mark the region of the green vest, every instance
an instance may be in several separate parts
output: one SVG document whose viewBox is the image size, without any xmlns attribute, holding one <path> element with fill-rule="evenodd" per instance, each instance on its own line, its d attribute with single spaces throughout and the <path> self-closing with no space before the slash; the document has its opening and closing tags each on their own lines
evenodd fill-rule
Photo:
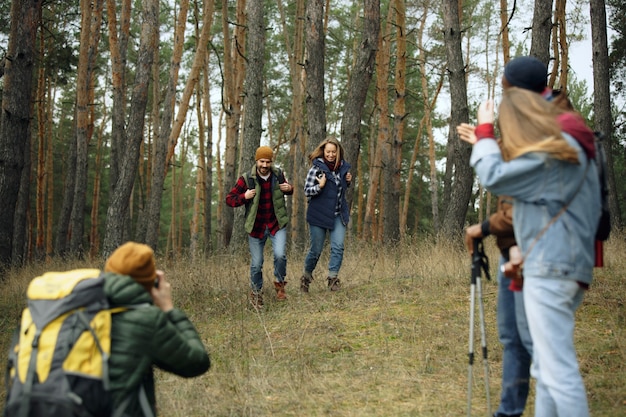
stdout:
<svg viewBox="0 0 626 417">
<path fill-rule="evenodd" d="M 277 219 L 280 228 L 286 227 L 289 219 L 283 193 L 279 187 L 279 178 L 283 177 L 281 169 L 271 166 L 272 175 L 270 177 L 274 213 Z M 245 231 L 250 234 L 253 230 L 261 194 L 261 187 L 257 178 L 256 164 L 245 177 L 246 182 L 250 187 L 254 181 L 254 187 L 256 191 L 256 195 L 246 207 Z"/>
</svg>

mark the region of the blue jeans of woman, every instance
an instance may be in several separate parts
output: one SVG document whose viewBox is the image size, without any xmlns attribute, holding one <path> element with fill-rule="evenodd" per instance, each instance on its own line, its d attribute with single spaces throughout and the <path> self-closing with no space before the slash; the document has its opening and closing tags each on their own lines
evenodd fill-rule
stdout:
<svg viewBox="0 0 626 417">
<path fill-rule="evenodd" d="M 509 290 L 510 279 L 505 277 L 499 267 L 498 278 L 497 322 L 499 339 L 503 347 L 502 373 L 500 403 L 496 415 L 511 416 L 521 415 L 524 411 L 529 391 L 530 370 L 532 345 L 524 308 L 522 292 Z M 500 266 L 508 260 L 500 256 Z"/>
<path fill-rule="evenodd" d="M 533 346 L 531 373 L 536 380 L 535 417 L 589 417 L 588 404 L 584 384 L 579 368 L 574 345 L 575 312 L 584 297 L 584 291 L 577 282 L 570 280 L 525 276 L 523 295 Z"/>
<path fill-rule="evenodd" d="M 310 247 L 305 260 L 304 268 L 306 272 L 312 273 L 316 266 L 322 251 L 326 237 L 326 233 L 329 232 L 330 244 L 330 256 L 328 268 L 329 273 L 329 277 L 337 277 L 343 260 L 344 244 L 346 228 L 342 222 L 340 216 L 335 216 L 334 229 L 330 230 L 309 224 L 310 236 Z"/>
<path fill-rule="evenodd" d="M 274 275 L 277 282 L 282 282 L 285 280 L 287 263 L 286 248 L 287 235 L 286 228 L 281 228 L 272 236 L 267 228 L 263 238 L 255 238 L 248 235 L 249 248 L 251 256 L 250 277 L 252 290 L 256 292 L 262 291 L 263 283 L 263 277 L 262 272 L 264 260 L 264 248 L 268 237 L 272 243 L 274 262 Z"/>
</svg>

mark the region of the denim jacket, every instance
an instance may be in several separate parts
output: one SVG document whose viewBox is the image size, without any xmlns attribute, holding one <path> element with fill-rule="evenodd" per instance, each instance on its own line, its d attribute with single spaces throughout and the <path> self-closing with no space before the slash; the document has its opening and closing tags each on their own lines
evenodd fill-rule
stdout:
<svg viewBox="0 0 626 417">
<path fill-rule="evenodd" d="M 600 215 L 600 192 L 596 165 L 594 159 L 588 159 L 578 142 L 570 135 L 563 132 L 563 136 L 571 146 L 578 151 L 580 164 L 574 164 L 552 158 L 546 154 L 536 152 L 523 155 L 507 162 L 503 161 L 500 149 L 496 141 L 488 138 L 479 140 L 473 147 L 470 163 L 475 170 L 483 186 L 495 194 L 512 196 L 513 200 L 513 222 L 515 237 L 524 257 L 524 274 L 528 276 L 573 280 L 587 284 L 591 284 L 594 261 L 594 238 Z M 550 225 L 539 239 L 534 240 L 568 202 L 568 208 Z"/>
</svg>

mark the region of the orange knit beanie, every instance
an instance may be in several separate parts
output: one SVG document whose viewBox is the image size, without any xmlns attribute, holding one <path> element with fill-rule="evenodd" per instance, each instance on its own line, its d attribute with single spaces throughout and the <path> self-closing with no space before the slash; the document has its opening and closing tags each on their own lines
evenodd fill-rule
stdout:
<svg viewBox="0 0 626 417">
<path fill-rule="evenodd" d="M 255 161 L 257 161 L 261 159 L 266 159 L 273 160 L 273 151 L 271 147 L 267 146 L 261 146 L 256 150 Z"/>
<path fill-rule="evenodd" d="M 138 283 L 149 291 L 153 287 L 156 276 L 156 272 L 154 254 L 153 250 L 148 245 L 132 242 L 127 242 L 116 249 L 110 256 L 106 262 L 105 267 L 105 271 L 130 276 Z"/>
</svg>

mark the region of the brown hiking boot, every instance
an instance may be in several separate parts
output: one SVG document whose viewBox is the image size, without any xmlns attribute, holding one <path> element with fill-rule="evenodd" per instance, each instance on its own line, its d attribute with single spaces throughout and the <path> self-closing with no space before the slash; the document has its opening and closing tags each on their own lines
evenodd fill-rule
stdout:
<svg viewBox="0 0 626 417">
<path fill-rule="evenodd" d="M 328 287 L 330 290 L 331 291 L 336 291 L 340 290 L 341 286 L 340 281 L 337 277 L 328 277 Z"/>
<path fill-rule="evenodd" d="M 250 302 L 253 307 L 258 310 L 263 308 L 263 297 L 261 291 L 258 292 L 252 291 L 250 295 Z"/>
<path fill-rule="evenodd" d="M 276 291 L 277 300 L 279 301 L 283 301 L 287 299 L 285 291 L 285 286 L 287 282 L 283 281 L 284 282 L 274 282 L 274 286 Z"/>
<path fill-rule="evenodd" d="M 309 291 L 309 286 L 313 278 L 305 275 L 304 274 L 301 278 L 300 290 L 304 293 L 308 293 Z"/>
</svg>

